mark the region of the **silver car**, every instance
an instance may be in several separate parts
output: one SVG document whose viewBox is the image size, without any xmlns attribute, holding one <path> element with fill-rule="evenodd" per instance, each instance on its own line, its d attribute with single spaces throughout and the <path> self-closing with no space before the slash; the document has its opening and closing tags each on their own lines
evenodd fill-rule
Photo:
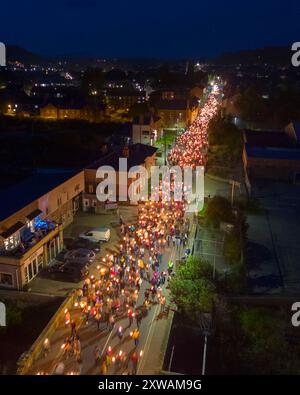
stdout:
<svg viewBox="0 0 300 395">
<path fill-rule="evenodd" d="M 70 262 L 89 265 L 95 261 L 96 255 L 92 250 L 81 248 L 77 249 L 71 250 L 64 255 L 64 259 L 66 262 Z"/>
</svg>

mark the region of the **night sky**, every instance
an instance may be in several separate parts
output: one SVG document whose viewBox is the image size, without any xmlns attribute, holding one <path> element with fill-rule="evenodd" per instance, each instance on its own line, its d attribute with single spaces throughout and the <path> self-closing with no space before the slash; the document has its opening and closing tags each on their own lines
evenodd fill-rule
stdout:
<svg viewBox="0 0 300 395">
<path fill-rule="evenodd" d="M 9 44 L 17 44 L 29 50 L 46 55 L 72 55 L 76 54 L 111 57 L 147 57 L 166 58 L 205 57 L 214 56 L 223 52 L 241 49 L 248 49 L 270 45 L 290 45 L 295 41 L 300 41 L 300 0 L 211 0 L 207 1 L 195 0 L 67 0 L 44 1 L 40 0 L 14 0 L 0 3 L 0 41 Z"/>
</svg>

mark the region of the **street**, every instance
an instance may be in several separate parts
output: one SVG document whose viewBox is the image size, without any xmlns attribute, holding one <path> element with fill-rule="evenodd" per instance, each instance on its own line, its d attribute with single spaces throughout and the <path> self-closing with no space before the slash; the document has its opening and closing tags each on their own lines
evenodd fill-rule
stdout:
<svg viewBox="0 0 300 395">
<path fill-rule="evenodd" d="M 102 263 L 97 265 L 97 273 L 89 275 L 82 286 L 72 307 L 64 309 L 64 318 L 51 338 L 44 338 L 44 351 L 31 367 L 30 374 L 143 374 L 156 372 L 166 331 L 160 327 L 162 322 L 168 319 L 170 304 L 167 285 L 176 269 L 176 259 L 182 257 L 187 247 L 191 225 L 191 214 L 188 209 L 189 203 L 185 201 L 178 201 L 163 198 L 158 201 L 149 201 L 140 206 L 136 223 L 125 223 L 120 217 L 120 237 L 119 251 L 107 254 Z M 183 168 L 188 166 L 195 169 L 197 165 L 205 166 L 204 154 L 208 143 L 207 136 L 207 129 L 209 121 L 216 113 L 218 106 L 216 96 L 219 90 L 215 87 L 203 108 L 199 112 L 193 123 L 186 132 L 178 137 L 176 143 L 169 156 L 169 164 L 176 164 Z"/>
</svg>

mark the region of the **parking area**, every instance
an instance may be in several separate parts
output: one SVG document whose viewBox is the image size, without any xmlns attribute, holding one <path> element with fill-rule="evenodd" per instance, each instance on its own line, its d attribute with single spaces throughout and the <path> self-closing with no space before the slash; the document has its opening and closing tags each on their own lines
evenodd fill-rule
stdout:
<svg viewBox="0 0 300 395">
<path fill-rule="evenodd" d="M 131 223 L 136 221 L 137 218 L 138 206 L 124 206 L 119 207 L 118 213 L 115 211 L 107 212 L 107 214 L 95 214 L 80 212 L 77 213 L 72 224 L 64 229 L 64 240 L 68 241 L 65 245 L 69 244 L 71 239 L 76 240 L 81 233 L 85 232 L 97 227 L 105 227 L 110 228 L 111 236 L 108 242 L 102 242 L 100 245 L 100 251 L 95 251 L 95 258 L 88 268 L 90 274 L 96 273 L 98 264 L 103 265 L 102 259 L 106 254 L 110 254 L 116 252 L 120 242 L 119 221 L 120 216 L 125 223 Z M 29 283 L 29 287 L 31 292 L 64 296 L 74 289 L 80 287 L 81 281 L 69 281 L 69 276 L 62 273 L 57 281 L 57 275 L 53 280 L 49 274 L 45 275 L 45 271 L 43 271 Z M 57 258 L 57 262 L 52 263 L 59 265 L 64 259 L 67 250 L 64 250 Z"/>
<path fill-rule="evenodd" d="M 265 211 L 260 215 L 254 215 L 248 216 L 249 229 L 248 234 L 249 243 L 248 244 L 247 258 L 249 273 L 249 284 L 252 292 L 257 293 L 271 293 L 300 294 L 300 267 L 299 263 L 300 255 L 300 245 L 299 241 L 300 223 L 300 186 L 275 182 L 260 181 L 253 185 L 253 195 L 260 200 Z"/>
</svg>

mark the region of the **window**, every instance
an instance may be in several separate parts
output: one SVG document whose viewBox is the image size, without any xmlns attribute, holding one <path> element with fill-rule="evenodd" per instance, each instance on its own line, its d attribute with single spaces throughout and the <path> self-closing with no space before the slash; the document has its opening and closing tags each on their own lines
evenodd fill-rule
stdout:
<svg viewBox="0 0 300 395">
<path fill-rule="evenodd" d="M 0 284 L 3 285 L 9 286 L 13 286 L 13 279 L 12 274 L 4 273 L 0 273 Z"/>
<path fill-rule="evenodd" d="M 40 271 L 42 269 L 43 265 L 43 254 L 42 254 L 40 255 L 39 255 L 37 259 L 38 260 L 37 264 L 38 262 L 38 271 Z"/>
<path fill-rule="evenodd" d="M 89 184 L 88 186 L 88 190 L 90 194 L 93 194 L 94 193 L 94 189 L 93 184 Z"/>
<path fill-rule="evenodd" d="M 34 222 L 32 219 L 31 221 L 27 221 L 27 225 L 28 229 L 30 229 L 31 232 L 34 232 L 35 231 L 34 226 Z"/>
<path fill-rule="evenodd" d="M 19 245 L 20 241 L 20 232 L 16 232 L 16 233 L 12 235 L 8 238 L 4 240 L 4 246 L 5 250 L 11 250 L 15 248 Z"/>
<path fill-rule="evenodd" d="M 63 198 L 59 197 L 57 199 L 57 206 L 60 206 L 62 203 L 62 199 Z"/>
</svg>

